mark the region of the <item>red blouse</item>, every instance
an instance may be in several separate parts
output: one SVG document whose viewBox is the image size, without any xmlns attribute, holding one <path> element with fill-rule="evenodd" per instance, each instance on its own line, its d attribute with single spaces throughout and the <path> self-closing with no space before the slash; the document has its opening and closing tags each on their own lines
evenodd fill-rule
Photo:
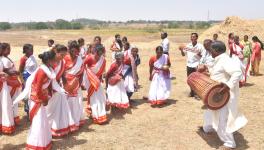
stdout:
<svg viewBox="0 0 264 150">
<path fill-rule="evenodd" d="M 157 60 L 157 56 L 152 56 L 149 61 L 149 65 L 150 67 L 154 67 L 154 64 Z M 170 67 L 171 63 L 169 57 L 168 58 L 167 62 L 168 60 L 167 65 L 169 65 Z"/>
<path fill-rule="evenodd" d="M 21 56 L 20 63 L 20 67 L 18 68 L 24 68 L 26 64 L 26 62 L 28 58 L 29 57 L 24 56 L 22 58 Z"/>
<path fill-rule="evenodd" d="M 48 88 L 43 89 L 43 85 L 46 84 L 49 80 L 49 79 L 45 72 L 41 69 L 39 69 L 36 73 L 35 77 L 32 84 L 31 97 L 30 95 L 31 99 L 35 102 L 43 102 L 48 101 L 49 97 L 48 92 Z"/>
<path fill-rule="evenodd" d="M 74 66 L 77 61 L 77 59 L 73 60 L 72 59 L 70 55 L 71 54 L 67 54 L 64 58 L 65 66 L 64 66 L 66 71 L 67 70 L 68 70 L 72 68 L 73 66 L 74 68 Z"/>
<path fill-rule="evenodd" d="M 84 61 L 84 65 L 87 65 L 88 67 L 92 67 L 97 63 L 95 59 L 94 60 L 94 56 L 92 54 L 88 54 L 90 55 L 87 55 Z"/>
<path fill-rule="evenodd" d="M 106 74 L 107 79 L 108 78 L 116 74 L 119 68 L 118 64 L 116 63 L 112 63 L 109 69 Z"/>
</svg>

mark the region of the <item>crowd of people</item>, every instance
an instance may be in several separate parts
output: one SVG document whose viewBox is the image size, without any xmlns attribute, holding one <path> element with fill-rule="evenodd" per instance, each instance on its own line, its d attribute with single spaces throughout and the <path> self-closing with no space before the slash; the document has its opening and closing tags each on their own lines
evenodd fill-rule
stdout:
<svg viewBox="0 0 264 150">
<path fill-rule="evenodd" d="M 43 62 L 38 66 L 37 59 L 33 56 L 34 50 L 32 43 L 23 45 L 23 52 L 24 56 L 20 59 L 19 69 L 17 71 L 14 62 L 9 58 L 11 47 L 9 43 L 0 43 L 0 124 L 1 126 L 0 131 L 5 134 L 11 134 L 15 132 L 16 126 L 20 121 L 18 111 L 18 103 L 23 100 L 24 102 L 24 109 L 31 123 L 26 146 L 27 149 L 50 149 L 51 145 L 52 137 L 61 137 L 77 130 L 85 123 L 85 113 L 92 118 L 94 123 L 99 124 L 104 124 L 108 122 L 107 113 L 112 108 L 126 109 L 130 107 L 131 97 L 139 88 L 137 68 L 140 64 L 139 49 L 135 46 L 130 44 L 127 37 L 121 38 L 120 34 L 116 34 L 113 43 L 110 48 L 112 52 L 112 61 L 108 70 L 106 70 L 106 48 L 102 45 L 100 36 L 95 36 L 92 44 L 86 45 L 83 38 L 76 40 L 69 41 L 67 46 L 60 44 L 55 44 L 54 40 L 48 40 L 48 49 L 37 57 Z M 230 32 L 227 48 L 224 43 L 218 40 L 218 35 L 214 34 L 212 39 L 206 39 L 203 44 L 198 43 L 198 33 L 191 33 L 191 43 L 179 47 L 182 56 L 187 56 L 187 76 L 196 71 L 209 74 L 213 80 L 221 82 L 230 89 L 231 96 L 228 104 L 224 107 L 218 110 L 209 110 L 205 111 L 204 126 L 200 129 L 206 133 L 215 130 L 226 148 L 235 148 L 236 144 L 232 133 L 245 125 L 247 121 L 245 117 L 238 111 L 237 105 L 239 86 L 245 85 L 249 75 L 259 75 L 259 67 L 263 45 L 259 38 L 254 36 L 251 43 L 246 34 L 241 42 L 237 36 Z M 149 61 L 149 74 L 150 86 L 147 98 L 153 108 L 165 104 L 170 95 L 171 88 L 170 59 L 168 34 L 162 31 L 161 36 L 162 41 L 160 45 L 156 47 L 156 55 L 152 56 Z M 82 90 L 86 91 L 87 102 L 83 107 L 83 94 Z M 196 93 L 191 89 L 189 97 L 197 97 Z M 228 47 L 229 54 L 225 53 Z"/>
<path fill-rule="evenodd" d="M 217 110 L 213 110 L 207 109 L 204 114 L 204 125 L 200 129 L 201 132 L 208 134 L 215 131 L 223 143 L 222 149 L 229 149 L 236 148 L 236 143 L 234 139 L 233 133 L 243 127 L 247 124 L 247 119 L 243 114 L 239 112 L 238 104 L 239 96 L 239 88 L 240 88 L 246 85 L 247 78 L 251 75 L 256 76 L 260 75 L 259 72 L 259 66 L 261 58 L 261 50 L 263 50 L 263 44 L 256 35 L 252 37 L 252 42 L 250 42 L 247 35 L 245 35 L 243 41 L 240 41 L 239 36 L 229 33 L 227 45 L 221 41 L 218 40 L 218 35 L 214 34 L 212 39 L 205 39 L 203 44 L 198 43 L 198 33 L 191 33 L 191 43 L 179 46 L 182 56 L 187 56 L 187 76 L 196 71 L 208 75 L 212 79 L 221 83 L 222 87 L 219 93 L 222 94 L 229 88 L 230 96 L 228 103 L 223 107 Z M 194 91 L 191 89 L 189 96 L 199 99 Z"/>
</svg>

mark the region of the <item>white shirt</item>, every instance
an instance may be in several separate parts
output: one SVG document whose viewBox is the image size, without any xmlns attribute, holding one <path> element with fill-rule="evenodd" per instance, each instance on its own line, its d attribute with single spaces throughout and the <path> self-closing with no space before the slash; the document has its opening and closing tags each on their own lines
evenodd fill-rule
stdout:
<svg viewBox="0 0 264 150">
<path fill-rule="evenodd" d="M 202 53 L 202 58 L 200 60 L 200 64 L 204 64 L 205 65 L 209 68 L 211 68 L 213 66 L 214 60 L 214 59 L 210 53 L 206 50 L 205 49 Z"/>
<path fill-rule="evenodd" d="M 34 56 L 32 54 L 26 61 L 25 65 L 24 70 L 31 74 L 37 69 L 38 65 L 36 60 Z"/>
<path fill-rule="evenodd" d="M 213 66 L 213 68 L 210 73 L 212 79 L 219 82 L 222 82 L 228 85 L 229 88 L 232 89 L 236 86 L 238 86 L 239 81 L 242 73 L 240 68 L 240 64 L 235 61 L 231 58 L 225 53 L 222 54 L 216 57 Z"/>
<path fill-rule="evenodd" d="M 169 52 L 169 44 L 170 46 L 168 38 L 165 38 L 165 40 L 164 38 L 161 44 L 161 45 L 163 48 L 163 52 Z"/>
<path fill-rule="evenodd" d="M 202 44 L 198 43 L 197 43 L 194 47 L 192 43 L 189 43 L 186 47 L 185 49 L 184 47 L 184 52 L 186 53 L 187 57 L 187 66 L 192 68 L 196 68 L 200 63 L 201 57 L 202 59 L 201 55 L 205 55 L 205 51 L 204 53 L 205 50 Z"/>
<path fill-rule="evenodd" d="M 3 71 L 4 68 L 2 67 L 4 67 L 2 61 L 0 59 L 0 72 L 4 72 Z"/>
<path fill-rule="evenodd" d="M 80 55 L 82 58 L 86 56 L 87 50 L 88 49 L 84 46 L 83 45 L 80 49 Z"/>
</svg>

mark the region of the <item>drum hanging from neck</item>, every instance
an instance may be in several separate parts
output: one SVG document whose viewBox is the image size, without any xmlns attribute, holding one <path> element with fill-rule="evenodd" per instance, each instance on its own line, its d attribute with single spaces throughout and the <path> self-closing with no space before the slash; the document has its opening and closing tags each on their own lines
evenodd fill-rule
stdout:
<svg viewBox="0 0 264 150">
<path fill-rule="evenodd" d="M 216 110 L 221 108 L 226 105 L 229 100 L 230 96 L 230 94 L 229 90 L 224 90 L 227 91 L 221 94 L 220 95 L 219 90 L 223 88 L 223 85 L 220 83 L 213 80 L 209 77 L 203 74 L 198 72 L 195 72 L 188 76 L 187 82 L 188 84 L 195 93 L 202 99 L 204 104 L 210 109 L 212 110 Z"/>
</svg>

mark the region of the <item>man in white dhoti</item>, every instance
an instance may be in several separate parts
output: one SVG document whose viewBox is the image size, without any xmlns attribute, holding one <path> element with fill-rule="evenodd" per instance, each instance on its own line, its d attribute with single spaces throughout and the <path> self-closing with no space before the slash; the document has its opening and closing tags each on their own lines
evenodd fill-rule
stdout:
<svg viewBox="0 0 264 150">
<path fill-rule="evenodd" d="M 210 71 L 210 77 L 214 80 L 220 82 L 224 84 L 223 90 L 218 91 L 223 93 L 226 86 L 230 88 L 230 97 L 229 101 L 225 106 L 220 109 L 216 110 L 206 110 L 204 117 L 204 124 L 202 129 L 206 134 L 214 130 L 216 131 L 219 137 L 224 143 L 222 147 L 224 149 L 229 149 L 236 148 L 236 144 L 233 135 L 233 133 L 241 128 L 246 125 L 247 119 L 243 115 L 239 113 L 238 107 L 239 87 L 239 81 L 242 73 L 240 68 L 240 64 L 235 61 L 228 56 L 225 52 L 226 51 L 226 47 L 224 43 L 220 41 L 216 41 L 211 44 L 211 48 L 210 52 L 215 60 L 212 68 Z"/>
</svg>

